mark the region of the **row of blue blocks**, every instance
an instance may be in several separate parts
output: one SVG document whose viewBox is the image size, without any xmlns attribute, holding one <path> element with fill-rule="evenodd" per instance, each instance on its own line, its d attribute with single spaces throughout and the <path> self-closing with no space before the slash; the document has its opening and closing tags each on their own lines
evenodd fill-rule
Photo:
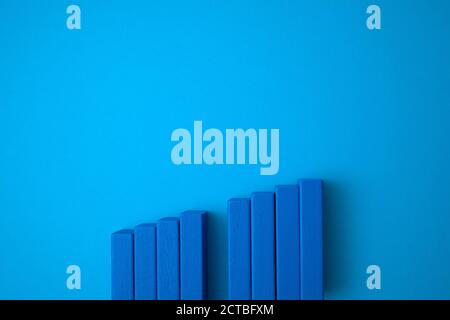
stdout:
<svg viewBox="0 0 450 320">
<path fill-rule="evenodd" d="M 251 199 L 230 199 L 228 203 L 228 234 L 229 272 L 228 276 L 229 288 L 229 298 L 233 300 L 301 300 L 323 300 L 323 220 L 322 197 L 322 180 L 305 179 L 299 181 L 297 185 L 277 186 L 275 193 L 269 192 L 252 193 Z"/>
<path fill-rule="evenodd" d="M 201 300 L 207 298 L 206 275 L 206 211 L 187 211 L 182 213 L 180 218 L 167 218 L 161 219 L 156 223 L 150 223 L 139 225 L 132 229 L 121 230 L 112 234 L 111 239 L 111 291 L 113 300 L 176 300 L 180 299 L 187 300 Z"/>
</svg>

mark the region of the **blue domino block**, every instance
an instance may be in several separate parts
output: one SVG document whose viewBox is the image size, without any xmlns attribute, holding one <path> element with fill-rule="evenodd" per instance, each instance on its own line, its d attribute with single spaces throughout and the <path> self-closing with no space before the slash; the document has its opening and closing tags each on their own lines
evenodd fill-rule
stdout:
<svg viewBox="0 0 450 320">
<path fill-rule="evenodd" d="M 250 199 L 230 199 L 228 202 L 228 256 L 229 261 L 228 272 L 229 300 L 251 300 L 251 234 Z"/>
<path fill-rule="evenodd" d="M 164 218 L 157 221 L 157 300 L 180 300 L 180 269 L 179 264 L 180 260 L 179 249 L 179 218 Z"/>
<path fill-rule="evenodd" d="M 205 211 L 186 211 L 181 214 L 180 225 L 180 266 L 181 276 L 180 283 L 181 299 L 186 300 L 202 300 L 207 299 L 207 294 L 206 249 L 206 231 L 207 215 Z"/>
<path fill-rule="evenodd" d="M 300 212 L 301 258 L 301 298 L 305 300 L 323 300 L 323 227 L 322 184 L 322 180 L 315 180 L 309 179 L 299 181 Z"/>
<path fill-rule="evenodd" d="M 156 300 L 157 289 L 156 282 L 156 224 L 152 223 L 142 224 L 135 227 L 134 237 L 135 245 L 134 243 L 135 257 L 135 300 Z"/>
<path fill-rule="evenodd" d="M 252 269 L 252 300 L 274 300 L 276 295 L 275 284 L 275 206 L 275 195 L 271 192 L 260 192 L 258 193 L 253 193 L 251 199 L 251 239 L 252 245 L 251 249 L 252 257 L 251 261 Z"/>
<path fill-rule="evenodd" d="M 111 234 L 111 291 L 113 300 L 134 300 L 134 245 L 133 243 L 134 239 L 133 230 L 121 230 Z"/>
<path fill-rule="evenodd" d="M 289 186 L 276 186 L 276 266 L 277 300 L 300 300 L 300 236 L 299 213 L 299 191 L 297 185 Z"/>
</svg>

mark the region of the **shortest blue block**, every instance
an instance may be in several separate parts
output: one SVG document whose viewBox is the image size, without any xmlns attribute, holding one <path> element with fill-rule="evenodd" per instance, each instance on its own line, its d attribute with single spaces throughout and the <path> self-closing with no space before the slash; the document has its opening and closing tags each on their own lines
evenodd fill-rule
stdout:
<svg viewBox="0 0 450 320">
<path fill-rule="evenodd" d="M 152 223 L 145 224 L 142 224 L 135 227 L 135 296 L 135 300 L 156 300 L 157 296 L 156 275 L 156 224 Z"/>
<path fill-rule="evenodd" d="M 134 254 L 133 245 L 134 237 L 133 230 L 121 230 L 111 235 L 111 284 L 112 300 L 134 300 Z"/>
</svg>

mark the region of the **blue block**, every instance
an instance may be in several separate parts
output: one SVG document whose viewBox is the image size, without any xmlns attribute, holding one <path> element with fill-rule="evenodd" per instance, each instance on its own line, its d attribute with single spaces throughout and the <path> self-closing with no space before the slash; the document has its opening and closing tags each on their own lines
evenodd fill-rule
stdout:
<svg viewBox="0 0 450 320">
<path fill-rule="evenodd" d="M 181 299 L 186 300 L 202 300 L 207 299 L 207 281 L 206 230 L 207 216 L 206 211 L 186 211 L 181 214 L 180 225 L 180 260 L 181 282 Z"/>
<path fill-rule="evenodd" d="M 301 238 L 300 242 L 301 246 L 301 298 L 305 300 L 323 300 L 323 227 L 322 184 L 322 180 L 315 180 L 309 179 L 299 181 L 300 201 L 300 232 Z"/>
<path fill-rule="evenodd" d="M 228 202 L 228 256 L 229 261 L 228 272 L 229 300 L 251 300 L 251 234 L 250 199 L 230 199 Z"/>
<path fill-rule="evenodd" d="M 300 300 L 300 236 L 299 213 L 299 191 L 297 185 L 291 186 L 276 186 L 276 268 L 277 290 L 277 300 Z"/>
<path fill-rule="evenodd" d="M 157 300 L 180 300 L 180 269 L 179 264 L 180 260 L 179 249 L 179 218 L 164 218 L 157 221 Z"/>
<path fill-rule="evenodd" d="M 134 300 L 134 265 L 133 230 L 121 230 L 111 234 L 111 291 L 113 300 Z"/>
<path fill-rule="evenodd" d="M 258 193 L 253 193 L 251 199 L 251 238 L 252 246 L 251 250 L 252 256 L 251 260 L 252 270 L 252 300 L 274 300 L 276 296 L 275 283 L 275 215 L 275 195 L 271 192 L 260 192 Z"/>
<path fill-rule="evenodd" d="M 157 296 L 156 273 L 156 224 L 152 223 L 142 224 L 135 227 L 134 235 L 135 247 L 134 246 L 135 254 L 135 300 L 156 300 Z"/>
</svg>

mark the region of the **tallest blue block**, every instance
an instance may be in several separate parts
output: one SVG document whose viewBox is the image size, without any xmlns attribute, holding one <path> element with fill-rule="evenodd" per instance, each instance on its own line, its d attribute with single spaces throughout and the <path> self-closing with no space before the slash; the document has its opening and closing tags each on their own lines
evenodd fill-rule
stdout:
<svg viewBox="0 0 450 320">
<path fill-rule="evenodd" d="M 299 180 L 300 202 L 300 211 L 301 259 L 301 297 L 305 300 L 323 300 L 323 225 L 322 192 L 322 180 Z"/>
<path fill-rule="evenodd" d="M 276 273 L 277 295 L 277 300 L 300 300 L 300 236 L 299 213 L 299 191 L 296 185 L 276 186 Z"/>
</svg>

